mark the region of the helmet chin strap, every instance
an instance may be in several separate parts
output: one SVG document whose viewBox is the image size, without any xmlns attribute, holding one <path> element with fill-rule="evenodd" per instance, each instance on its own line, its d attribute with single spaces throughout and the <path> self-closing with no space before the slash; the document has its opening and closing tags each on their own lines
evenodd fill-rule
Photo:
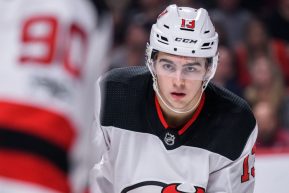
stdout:
<svg viewBox="0 0 289 193">
<path fill-rule="evenodd" d="M 173 108 L 168 104 L 165 101 L 159 92 L 157 81 L 157 79 L 154 75 L 153 77 L 153 87 L 154 91 L 155 91 L 162 102 L 166 107 L 175 113 L 179 114 L 183 114 L 191 112 L 196 109 L 200 102 L 202 97 L 202 95 L 207 85 L 205 82 L 206 82 L 205 80 L 201 88 L 201 93 L 196 103 L 193 107 L 188 110 L 185 111 L 177 110 Z"/>
</svg>

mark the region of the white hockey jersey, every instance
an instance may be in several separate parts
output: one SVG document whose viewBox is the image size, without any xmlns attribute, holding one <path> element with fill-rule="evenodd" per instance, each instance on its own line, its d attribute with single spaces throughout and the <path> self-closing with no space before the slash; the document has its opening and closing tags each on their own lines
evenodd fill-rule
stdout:
<svg viewBox="0 0 289 193">
<path fill-rule="evenodd" d="M 255 151 L 254 146 L 257 134 L 256 121 L 247 104 L 240 98 L 226 90 L 209 84 L 198 107 L 191 119 L 181 128 L 170 128 L 165 120 L 152 87 L 152 79 L 149 71 L 144 67 L 137 67 L 113 70 L 100 80 L 98 92 L 102 94 L 97 107 L 95 126 L 96 130 L 95 148 L 99 161 L 94 168 L 93 180 L 95 193 L 211 193 L 252 193 L 254 189 L 254 182 L 255 172 L 254 167 Z"/>
<path fill-rule="evenodd" d="M 101 30 L 96 30 L 96 14 L 91 4 L 85 0 L 0 0 L 0 112 L 0 193 L 19 193 L 58 192 L 67 193 L 71 192 L 80 193 L 87 184 L 87 163 L 89 130 L 93 117 L 93 93 L 94 83 L 99 72 L 98 62 L 106 49 L 106 44 L 103 40 L 95 41 Z"/>
</svg>

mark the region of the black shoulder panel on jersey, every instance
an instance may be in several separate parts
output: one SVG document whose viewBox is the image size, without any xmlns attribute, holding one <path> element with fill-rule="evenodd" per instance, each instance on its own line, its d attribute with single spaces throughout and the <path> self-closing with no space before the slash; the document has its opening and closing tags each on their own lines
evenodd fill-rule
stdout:
<svg viewBox="0 0 289 193">
<path fill-rule="evenodd" d="M 128 67 L 130 68 L 115 69 L 106 74 L 101 82 L 102 95 L 101 114 L 101 124 L 104 126 L 114 126 L 122 129 L 145 133 L 149 133 L 158 136 L 168 150 L 176 148 L 183 145 L 201 148 L 220 154 L 232 160 L 237 159 L 241 154 L 251 133 L 255 127 L 256 123 L 255 119 L 248 105 L 244 100 L 225 89 L 209 84 L 205 92 L 206 97 L 204 106 L 198 117 L 185 133 L 180 136 L 175 136 L 178 138 L 176 143 L 172 146 L 167 146 L 164 141 L 164 137 L 167 131 L 163 126 L 159 119 L 154 102 L 154 92 L 152 86 L 152 78 L 149 71 L 146 67 Z"/>
<path fill-rule="evenodd" d="M 122 68 L 114 69 L 107 73 L 102 80 L 100 84 L 102 92 L 101 113 L 101 124 L 107 126 L 113 126 L 130 130 L 134 130 L 141 131 L 146 127 L 145 110 L 144 106 L 147 93 L 147 89 L 153 85 L 148 83 L 151 81 L 151 77 L 150 73 L 146 67 L 130 67 L 128 68 Z"/>
<path fill-rule="evenodd" d="M 206 90 L 206 102 L 198 120 L 194 123 L 194 127 L 197 130 L 189 130 L 195 134 L 191 134 L 195 138 L 192 140 L 188 140 L 188 145 L 190 145 L 206 149 L 224 156 L 232 160 L 237 159 L 243 151 L 248 139 L 256 125 L 256 121 L 252 112 L 248 104 L 241 98 L 224 88 L 220 88 L 210 83 Z"/>
</svg>

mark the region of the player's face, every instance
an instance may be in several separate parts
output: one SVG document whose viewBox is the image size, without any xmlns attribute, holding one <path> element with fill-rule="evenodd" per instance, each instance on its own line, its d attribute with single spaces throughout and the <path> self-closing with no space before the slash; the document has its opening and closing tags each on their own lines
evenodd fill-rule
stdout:
<svg viewBox="0 0 289 193">
<path fill-rule="evenodd" d="M 191 109 L 198 100 L 202 90 L 201 88 L 206 72 L 206 58 L 199 58 L 178 56 L 161 52 L 159 52 L 155 62 L 154 63 L 154 69 L 157 79 L 159 91 L 165 101 L 172 107 L 176 109 Z"/>
</svg>

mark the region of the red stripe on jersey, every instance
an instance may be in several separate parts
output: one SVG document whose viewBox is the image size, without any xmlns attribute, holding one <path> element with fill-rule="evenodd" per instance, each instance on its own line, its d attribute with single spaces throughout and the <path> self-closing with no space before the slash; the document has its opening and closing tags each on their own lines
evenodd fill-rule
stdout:
<svg viewBox="0 0 289 193">
<path fill-rule="evenodd" d="M 195 112 L 192 117 L 178 132 L 179 135 L 182 135 L 193 123 L 196 120 L 200 113 L 204 105 L 205 99 L 205 92 L 202 96 L 200 103 L 195 111 Z M 155 97 L 155 105 L 157 110 L 158 116 L 163 126 L 167 129 L 169 127 L 168 124 L 165 119 L 162 112 L 160 105 L 156 96 Z"/>
<path fill-rule="evenodd" d="M 168 125 L 163 115 L 160 105 L 158 101 L 157 96 L 155 96 L 155 105 L 157 110 L 158 116 L 163 126 L 163 127 L 167 129 L 168 127 Z"/>
<path fill-rule="evenodd" d="M 168 185 L 168 186 L 163 188 L 162 193 L 181 193 L 181 192 L 177 190 L 177 184 L 172 184 Z"/>
<path fill-rule="evenodd" d="M 0 102 L 0 126 L 5 127 L 11 128 L 11 129 L 23 132 L 37 136 L 47 140 L 67 150 L 69 149 L 73 142 L 75 134 L 75 130 L 66 118 L 60 115 L 50 111 L 43 109 L 26 105 L 6 102 Z"/>
<path fill-rule="evenodd" d="M 69 193 L 70 191 L 68 180 L 67 176 L 63 172 L 48 161 L 32 154 L 15 151 L 4 150 L 0 150 L 0 176 L 11 178 L 14 180 L 19 180 L 31 183 L 53 189 L 60 192 L 65 193 Z"/>
<path fill-rule="evenodd" d="M 181 135 L 192 125 L 199 115 L 204 105 L 205 99 L 205 92 L 202 96 L 200 103 L 194 113 L 192 117 L 183 127 L 183 128 L 178 131 L 178 134 Z"/>
</svg>

